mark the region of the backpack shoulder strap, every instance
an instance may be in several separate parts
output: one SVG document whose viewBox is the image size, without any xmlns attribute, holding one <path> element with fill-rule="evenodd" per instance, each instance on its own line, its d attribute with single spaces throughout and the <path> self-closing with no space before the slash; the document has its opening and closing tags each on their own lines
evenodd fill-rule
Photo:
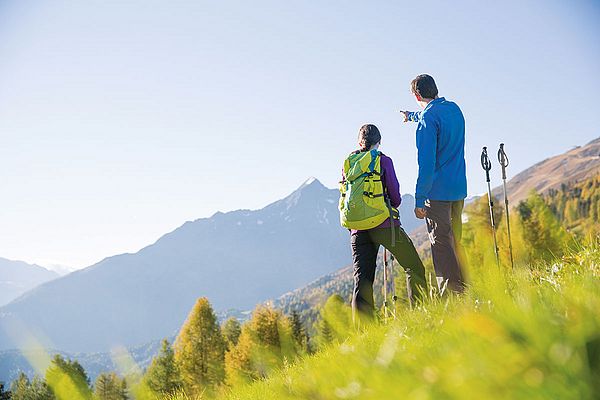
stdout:
<svg viewBox="0 0 600 400">
<path fill-rule="evenodd" d="M 382 153 L 380 151 L 376 150 L 371 150 L 371 161 L 369 165 L 369 171 L 378 175 L 380 174 L 380 167 L 379 170 L 375 170 L 376 166 L 379 165 L 378 160 L 380 157 Z"/>
</svg>

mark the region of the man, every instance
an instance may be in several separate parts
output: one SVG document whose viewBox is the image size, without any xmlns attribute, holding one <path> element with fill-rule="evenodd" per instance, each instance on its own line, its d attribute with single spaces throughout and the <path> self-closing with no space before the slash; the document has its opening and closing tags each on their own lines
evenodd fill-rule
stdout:
<svg viewBox="0 0 600 400">
<path fill-rule="evenodd" d="M 424 74 L 416 77 L 411 83 L 411 90 L 418 104 L 424 109 L 420 112 L 401 111 L 404 116 L 404 122 L 410 121 L 417 122 L 416 140 L 419 169 L 415 195 L 416 201 L 415 216 L 420 219 L 425 218 L 430 239 L 434 266 L 439 286 L 459 293 L 464 290 L 464 281 L 459 260 L 463 254 L 460 244 L 462 233 L 462 222 L 461 217 L 467 190 L 464 153 L 465 137 L 465 121 L 462 113 L 457 104 L 438 96 L 438 90 L 434 80 L 431 76 Z"/>
</svg>

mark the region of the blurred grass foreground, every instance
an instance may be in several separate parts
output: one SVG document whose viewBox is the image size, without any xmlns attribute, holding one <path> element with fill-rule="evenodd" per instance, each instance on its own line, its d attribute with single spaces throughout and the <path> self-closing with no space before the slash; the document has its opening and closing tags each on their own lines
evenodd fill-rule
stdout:
<svg viewBox="0 0 600 400">
<path fill-rule="evenodd" d="M 590 246 L 565 256 L 560 261 L 543 263 L 529 269 L 519 269 L 511 274 L 493 267 L 481 268 L 477 274 L 471 274 L 471 287 L 464 296 L 432 300 L 415 309 L 399 309 L 397 319 L 385 325 L 375 325 L 360 333 L 354 333 L 341 314 L 350 312 L 341 303 L 328 317 L 337 338 L 334 343 L 290 366 L 285 366 L 266 379 L 236 387 L 220 396 L 227 399 L 463 399 L 590 399 L 600 397 L 600 247 Z M 172 399 L 194 398 L 179 394 Z"/>
</svg>

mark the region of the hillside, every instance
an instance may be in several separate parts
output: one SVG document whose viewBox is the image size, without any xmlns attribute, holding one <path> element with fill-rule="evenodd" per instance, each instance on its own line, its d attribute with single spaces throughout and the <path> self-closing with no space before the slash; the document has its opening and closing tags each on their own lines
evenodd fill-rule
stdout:
<svg viewBox="0 0 600 400">
<path fill-rule="evenodd" d="M 35 338 L 44 338 L 43 346 L 70 352 L 104 352 L 117 345 L 130 347 L 175 334 L 197 297 L 208 296 L 217 311 L 252 309 L 255 304 L 302 286 L 319 277 L 351 262 L 347 231 L 339 226 L 337 205 L 339 196 L 338 190 L 325 188 L 317 179 L 310 179 L 289 196 L 257 211 L 243 210 L 216 214 L 211 217 L 189 222 L 136 253 L 110 257 L 92 266 L 41 286 L 0 309 L 0 349 L 20 348 L 18 332 L 26 328 Z M 402 213 L 409 216 L 411 201 L 407 197 Z"/>
<path fill-rule="evenodd" d="M 569 151 L 544 160 L 517 174 L 507 182 L 507 188 L 510 200 L 513 206 L 525 199 L 532 190 L 542 195 L 553 189 L 559 189 L 561 185 L 579 181 L 589 178 L 600 172 L 600 137 L 583 146 L 577 147 Z M 503 194 L 501 186 L 493 190 L 494 195 L 499 197 Z M 497 167 L 497 161 L 493 166 Z"/>
<path fill-rule="evenodd" d="M 28 264 L 24 262 L 11 260 L 0 258 L 0 306 L 4 305 L 17 298 L 26 292 L 45 282 L 58 278 L 58 274 L 37 265 Z"/>
<path fill-rule="evenodd" d="M 274 370 L 267 379 L 236 387 L 217 398 L 230 400 L 297 399 L 371 399 L 375 400 L 413 398 L 433 399 L 595 399 L 600 395 L 600 317 L 597 310 L 600 305 L 600 250 L 591 246 L 562 259 L 560 263 L 540 265 L 534 270 L 523 269 L 505 277 L 492 265 L 480 267 L 470 289 L 464 296 L 431 302 L 417 309 L 401 308 L 397 320 L 385 325 L 370 326 L 365 332 L 357 333 L 349 324 L 348 309 L 339 310 L 330 320 L 336 331 L 334 343 L 315 354 L 301 359 L 294 365 Z"/>
<path fill-rule="evenodd" d="M 544 196 L 545 201 L 548 203 L 553 213 L 565 227 L 569 231 L 581 237 L 590 234 L 598 235 L 600 231 L 600 173 L 596 175 L 586 179 L 561 185 L 560 189 L 550 189 Z"/>
</svg>

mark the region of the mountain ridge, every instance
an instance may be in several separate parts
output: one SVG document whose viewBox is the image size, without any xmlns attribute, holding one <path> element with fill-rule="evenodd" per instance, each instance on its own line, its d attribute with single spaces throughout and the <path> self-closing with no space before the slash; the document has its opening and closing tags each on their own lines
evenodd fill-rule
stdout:
<svg viewBox="0 0 600 400">
<path fill-rule="evenodd" d="M 340 192 L 328 188 L 315 178 L 306 181 L 289 195 L 258 210 L 238 210 L 189 221 L 136 252 L 110 256 L 93 265 L 38 287 L 0 309 L 0 349 L 18 348 L 22 346 L 6 332 L 16 331 L 15 324 L 22 324 L 35 338 L 47 338 L 43 346 L 69 352 L 99 352 L 118 346 L 131 347 L 175 334 L 198 297 L 207 296 L 217 312 L 232 309 L 248 310 L 266 299 L 277 297 L 351 262 L 348 232 L 339 225 L 337 205 Z"/>
<path fill-rule="evenodd" d="M 538 194 L 546 194 L 549 190 L 559 188 L 561 184 L 566 184 L 588 178 L 600 171 L 600 136 L 582 146 L 577 146 L 563 153 L 549 157 L 514 175 L 507 183 L 509 198 L 513 206 L 526 199 L 531 190 L 535 190 Z M 499 197 L 503 196 L 503 189 L 500 184 L 492 190 L 493 195 Z"/>
<path fill-rule="evenodd" d="M 0 306 L 7 304 L 23 295 L 27 292 L 41 284 L 59 277 L 57 273 L 35 264 L 30 264 L 22 261 L 6 259 L 0 257 Z"/>
</svg>

